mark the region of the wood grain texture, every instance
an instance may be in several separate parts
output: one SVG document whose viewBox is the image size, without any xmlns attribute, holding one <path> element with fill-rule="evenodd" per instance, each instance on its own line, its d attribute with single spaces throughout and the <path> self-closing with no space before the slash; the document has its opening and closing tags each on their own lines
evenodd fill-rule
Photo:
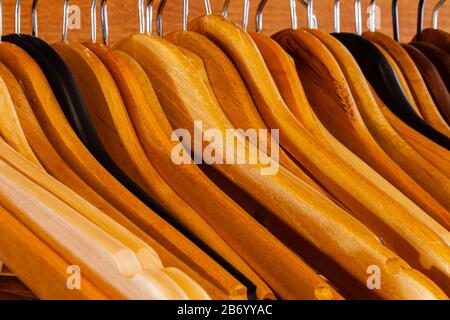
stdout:
<svg viewBox="0 0 450 320">
<path fill-rule="evenodd" d="M 138 30 L 137 0 L 118 0 L 108 2 L 110 30 L 110 41 L 114 43 L 126 36 Z M 62 6 L 64 1 L 41 0 L 39 6 L 40 37 L 50 42 L 57 42 L 61 37 Z M 289 26 L 289 1 L 278 1 L 268 1 L 265 11 L 264 28 L 265 33 L 272 34 Z M 401 0 L 399 4 L 401 35 L 403 41 L 409 41 L 415 35 L 417 16 L 417 1 Z M 71 0 L 70 4 L 79 6 L 81 10 L 81 30 L 71 30 L 68 37 L 74 41 L 81 42 L 90 39 L 90 21 L 89 14 L 90 0 Z M 333 0 L 316 0 L 314 4 L 320 30 L 329 32 L 333 31 L 333 17 L 332 10 Z M 181 28 L 181 19 L 182 1 L 168 1 L 165 12 L 165 29 L 167 33 Z M 341 1 L 341 31 L 354 31 L 353 1 Z M 381 31 L 392 35 L 391 0 L 378 0 L 377 4 L 381 10 Z M 3 4 L 4 8 L 4 34 L 14 32 L 14 6 L 15 0 L 4 0 Z M 30 10 L 32 0 L 22 0 L 22 32 L 30 33 L 31 17 Z M 450 5 L 447 1 L 441 8 L 439 19 L 439 27 L 446 31 L 450 31 Z M 230 19 L 237 22 L 241 20 L 243 0 L 238 1 L 231 1 L 229 12 Z M 190 17 L 194 18 L 204 13 L 203 1 L 191 1 L 190 10 Z M 426 1 L 425 12 L 425 26 L 431 26 L 431 13 L 436 1 Z M 251 1 L 251 9 L 249 30 L 254 31 L 254 17 L 259 1 Z M 300 26 L 306 26 L 306 9 L 298 5 L 298 13 Z M 214 11 L 219 11 L 224 0 L 210 0 Z M 362 0 L 364 22 L 367 16 L 366 9 L 370 0 Z M 363 23 L 363 28 L 367 30 L 367 24 Z M 160 2 L 156 0 L 155 7 Z"/>
</svg>

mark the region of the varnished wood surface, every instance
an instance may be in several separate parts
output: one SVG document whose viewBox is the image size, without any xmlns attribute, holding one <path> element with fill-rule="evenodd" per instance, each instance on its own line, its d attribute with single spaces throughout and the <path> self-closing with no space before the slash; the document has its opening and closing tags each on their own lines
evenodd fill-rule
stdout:
<svg viewBox="0 0 450 320">
<path fill-rule="evenodd" d="M 115 43 L 122 38 L 138 30 L 137 0 L 108 1 L 109 14 L 110 36 L 111 43 Z M 46 41 L 55 42 L 61 38 L 61 28 L 63 1 L 47 0 L 40 0 L 39 5 L 39 28 L 40 34 Z M 267 34 L 271 34 L 289 26 L 289 1 L 273 0 L 268 2 L 264 14 L 264 30 Z M 417 0 L 399 0 L 399 11 L 402 41 L 409 41 L 415 35 L 417 16 Z M 70 4 L 79 6 L 81 10 L 81 30 L 70 30 L 69 39 L 80 42 L 88 40 L 90 36 L 90 0 L 71 0 Z M 320 30 L 329 32 L 333 31 L 333 0 L 316 0 L 314 4 Z M 181 17 L 182 1 L 172 1 L 167 2 L 165 13 L 165 29 L 167 33 L 181 28 Z M 354 20 L 353 1 L 341 1 L 341 31 L 354 31 Z M 391 0 L 378 0 L 377 4 L 382 12 L 380 21 L 381 31 L 392 35 Z M 14 6 L 15 0 L 4 0 L 3 4 L 4 10 L 4 34 L 14 32 Z M 30 11 L 32 0 L 22 0 L 22 32 L 29 33 L 31 29 L 31 16 Z M 450 5 L 448 2 L 442 6 L 439 17 L 439 27 L 448 32 L 450 31 Z M 230 3 L 229 15 L 230 19 L 237 22 L 241 21 L 243 0 L 238 1 L 234 0 Z M 190 1 L 190 19 L 204 13 L 202 0 Z M 426 1 L 425 10 L 425 26 L 431 26 L 431 13 L 436 1 Z M 254 17 L 259 0 L 252 0 L 249 30 L 254 31 Z M 306 9 L 299 5 L 297 10 L 300 26 L 306 26 Z M 366 10 L 370 0 L 362 0 L 363 14 L 363 28 L 367 29 L 367 17 Z M 224 0 L 210 0 L 214 11 L 219 11 Z M 155 8 L 160 1 L 156 0 Z"/>
</svg>

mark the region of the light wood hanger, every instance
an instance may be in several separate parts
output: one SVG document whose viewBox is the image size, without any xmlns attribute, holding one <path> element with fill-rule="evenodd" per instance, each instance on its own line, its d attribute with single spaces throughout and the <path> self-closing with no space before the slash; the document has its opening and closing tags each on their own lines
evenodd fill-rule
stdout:
<svg viewBox="0 0 450 320">
<path fill-rule="evenodd" d="M 336 185 L 329 182 L 339 174 L 340 188 L 341 199 L 346 190 L 357 181 L 365 185 L 351 192 L 347 192 L 346 205 L 353 207 L 352 211 L 356 213 L 381 236 L 391 247 L 395 247 L 406 258 L 417 267 L 421 268 L 419 261 L 414 262 L 417 252 L 413 254 L 405 253 L 405 246 L 399 246 L 398 235 L 409 245 L 420 246 L 424 244 L 421 240 L 417 242 L 419 233 L 430 239 L 429 245 L 434 246 L 436 241 L 440 242 L 435 249 L 431 249 L 428 245 L 418 250 L 421 254 L 428 255 L 430 250 L 436 250 L 441 257 L 435 261 L 445 273 L 448 258 L 447 245 L 429 229 L 420 223 L 421 219 L 430 220 L 427 215 L 382 179 L 368 168 L 363 169 L 373 177 L 370 182 L 366 180 L 353 169 L 343 165 L 336 157 L 319 148 L 312 142 L 313 138 L 306 133 L 284 104 L 276 89 L 268 71 L 264 64 L 262 59 L 254 44 L 243 31 L 223 18 L 216 16 L 209 16 L 196 19 L 190 25 L 190 29 L 205 35 L 221 46 L 238 67 L 253 95 L 257 102 L 259 109 L 266 121 L 272 128 L 281 127 L 282 131 L 281 141 L 284 141 L 284 146 L 308 167 L 319 174 L 321 179 L 336 190 Z M 393 226 L 398 223 L 402 224 L 412 218 L 411 214 L 420 219 L 410 225 L 423 230 L 406 235 L 403 227 L 396 227 L 398 233 L 395 237 L 393 233 L 386 232 L 386 228 L 380 228 L 370 221 L 375 216 Z M 396 193 L 395 198 L 389 198 L 386 193 L 387 188 L 392 190 L 388 191 Z M 348 185 L 344 181 L 353 175 L 359 175 L 358 179 L 353 177 Z M 404 207 L 408 203 L 415 208 L 414 212 Z M 379 211 L 380 201 L 385 203 L 383 210 Z M 429 274 L 435 273 L 431 270 L 421 269 Z M 324 173 L 335 165 L 340 167 Z M 440 275 L 434 274 L 435 278 L 443 280 Z M 364 194 L 358 198 L 357 194 L 364 190 Z M 348 201 L 349 194 L 353 197 L 352 201 Z M 376 188 L 374 183 L 381 184 Z M 314 157 L 310 156 L 314 149 Z M 372 194 L 368 198 L 368 192 Z M 360 200 L 364 198 L 364 204 Z M 401 217 L 399 213 L 406 216 Z M 320 164 L 315 161 L 319 161 L 320 156 Z M 323 163 L 327 163 L 326 168 Z M 377 224 L 382 221 L 378 220 Z"/>
<path fill-rule="evenodd" d="M 197 186 L 208 191 L 208 195 L 201 195 L 201 198 L 210 197 L 213 201 L 203 201 L 208 204 L 209 210 L 201 210 L 208 215 L 207 221 L 221 233 L 224 239 L 228 239 L 237 250 L 264 279 L 268 279 L 269 283 L 280 297 L 284 298 L 295 297 L 299 287 L 289 286 L 301 271 L 301 262 L 272 236 L 263 229 L 241 209 L 229 199 L 208 180 L 196 166 L 185 165 L 174 167 L 170 160 L 170 155 L 173 145 L 168 138 L 166 130 L 158 129 L 157 117 L 152 113 L 163 114 L 148 78 L 140 66 L 124 53 L 114 51 L 107 53 L 118 62 L 122 59 L 122 69 L 127 67 L 136 74 L 141 74 L 135 78 L 140 80 L 135 85 L 141 84 L 141 93 L 132 95 L 135 102 L 128 104 L 128 111 L 140 136 L 141 141 L 149 156 L 153 158 L 154 163 L 159 163 L 160 170 L 171 170 L 173 177 L 167 176 L 173 183 L 174 187 L 179 184 L 178 190 L 193 199 L 200 202 L 198 196 L 193 197 L 188 190 L 182 191 L 181 186 L 185 187 L 195 181 Z M 124 95 L 124 90 L 130 92 L 130 88 L 125 87 L 133 85 L 133 76 L 124 77 L 116 71 L 112 73 L 116 75 L 116 82 L 118 81 L 117 77 L 122 77 L 119 87 Z M 278 274 L 271 266 L 269 260 L 278 262 L 272 266 L 278 270 L 283 269 L 283 274 Z M 165 146 L 165 150 L 159 156 L 155 149 Z M 255 247 L 263 248 L 264 255 L 259 254 L 260 250 L 254 250 Z M 165 119 L 163 123 L 166 128 L 170 126 Z M 124 64 L 128 59 L 128 66 Z M 218 215 L 223 212 L 223 216 Z"/>
<path fill-rule="evenodd" d="M 35 233 L 54 248 L 62 256 L 72 261 L 83 269 L 84 274 L 97 285 L 108 290 L 113 297 L 120 298 L 130 298 L 183 297 L 182 292 L 175 283 L 171 285 L 167 280 L 156 282 L 148 271 L 144 272 L 132 252 L 102 230 L 87 220 L 81 217 L 78 213 L 47 191 L 38 186 L 20 174 L 2 160 L 0 167 L 1 173 L 2 204 L 13 213 Z M 60 192 L 69 195 L 71 191 L 59 183 Z M 48 175 L 47 183 L 55 183 Z M 33 167 L 24 168 L 24 170 L 33 171 Z M 5 189 L 9 191 L 5 195 Z M 14 189 L 14 193 L 9 192 Z"/>
<path fill-rule="evenodd" d="M 443 117 L 447 123 L 450 123 L 450 96 L 449 92 L 446 87 L 444 82 L 437 69 L 429 59 L 418 49 L 411 45 L 407 44 L 403 44 L 403 47 L 414 61 L 419 69 L 423 77 L 427 84 L 429 90 L 432 95 L 437 106 Z"/>
<path fill-rule="evenodd" d="M 116 47 L 133 55 L 141 64 L 149 76 L 169 120 L 174 127 L 191 128 L 194 119 L 203 121 L 204 128 L 219 128 L 223 130 L 232 127 L 218 105 L 214 105 L 206 87 L 199 77 L 195 76 L 195 71 L 181 52 L 161 39 L 155 38 L 150 42 L 148 36 L 134 35 L 122 41 Z M 331 215 L 335 214 L 349 222 L 329 229 L 337 232 L 334 237 L 339 237 L 338 233 L 345 229 L 350 228 L 354 231 L 363 232 L 367 237 L 366 241 L 378 243 L 372 235 L 368 236 L 367 230 L 346 214 L 342 214 L 341 209 L 303 185 L 292 174 L 286 174 L 286 170 L 282 167 L 276 177 L 278 181 L 289 181 L 289 188 L 283 187 L 269 181 L 274 178 L 260 175 L 259 168 L 247 165 L 234 165 L 226 168 L 216 167 L 222 173 L 232 178 L 235 183 L 248 192 L 252 193 L 258 200 L 268 207 L 296 231 L 311 242 L 318 245 L 316 236 L 312 234 L 315 229 L 320 233 L 320 226 L 314 226 L 304 229 L 297 224 L 301 215 L 303 226 L 318 222 L 303 215 L 306 201 L 308 204 L 309 199 L 315 199 L 315 208 L 308 212 L 321 211 L 317 205 L 328 207 L 322 214 Z M 220 17 L 210 15 L 199 20 L 207 19 L 212 24 L 220 23 L 216 27 L 226 36 L 230 36 L 230 31 L 237 27 Z M 337 249 L 329 251 L 330 248 L 319 246 L 328 254 L 338 260 L 344 258 L 345 250 Z M 240 38 L 247 39 L 245 35 L 234 36 L 232 42 Z M 194 19 L 193 31 L 198 31 L 194 24 L 199 21 Z M 270 190 L 270 201 L 267 201 L 268 190 Z M 182 108 L 183 112 L 176 112 Z M 339 252 L 338 257 L 333 254 Z M 320 221 L 324 221 L 324 215 Z M 295 216 L 290 215 L 295 212 Z M 344 260 L 339 260 L 344 264 Z M 242 50 L 242 46 L 238 47 Z"/>
<path fill-rule="evenodd" d="M 306 89 L 309 94 L 308 98 L 315 112 L 334 136 L 400 190 L 408 196 L 426 211 L 442 220 L 443 222 L 448 214 L 447 210 L 435 200 L 396 163 L 388 156 L 373 137 L 363 120 L 346 79 L 333 55 L 327 49 L 320 41 L 322 32 L 308 29 L 308 30 L 287 31 L 283 34 L 279 33 L 276 37 L 277 41 L 282 41 L 284 46 L 288 46 L 297 59 L 299 73 L 302 77 Z M 305 104 L 299 104 L 295 109 L 303 108 L 296 113 L 304 112 Z M 450 226 L 449 220 L 446 226 Z"/>
<path fill-rule="evenodd" d="M 423 176 L 423 171 L 417 170 L 417 166 L 421 166 L 429 172 L 436 175 L 436 179 L 440 180 L 442 185 L 448 183 L 447 179 L 429 163 L 419 155 L 399 136 L 395 132 L 384 119 L 381 114 L 377 109 L 378 107 L 370 92 L 368 88 L 364 88 L 364 78 L 357 68 L 353 59 L 338 41 L 324 33 L 316 31 L 310 31 L 327 46 L 340 65 L 352 90 L 353 95 L 364 119 L 373 134 L 384 149 L 392 158 L 418 182 L 436 198 L 441 191 L 441 187 L 437 187 L 436 180 Z M 448 211 L 442 209 L 438 211 L 434 210 L 429 213 L 440 221 L 447 221 L 445 225 L 448 229 Z M 444 194 L 439 199 L 445 207 L 449 208 L 445 201 L 446 197 Z M 446 232 L 442 233 L 431 227 L 446 239 Z M 351 69 L 347 68 L 352 62 L 355 67 Z"/>
<path fill-rule="evenodd" d="M 143 71 L 131 57 L 121 52 L 109 49 L 105 46 L 99 46 L 92 50 L 98 55 L 109 70 L 120 90 L 124 102 L 133 121 L 141 142 L 149 158 L 162 175 L 180 196 L 189 201 L 190 205 L 205 218 L 210 218 L 212 214 L 216 217 L 221 212 L 230 215 L 228 208 L 236 212 L 236 205 L 230 205 L 230 200 L 223 194 L 205 177 L 198 177 L 203 174 L 200 170 L 196 171 L 194 166 L 187 166 L 183 168 L 173 165 L 171 158 L 171 151 L 174 145 L 170 140 L 171 130 L 168 136 L 163 133 L 158 122 L 163 121 L 162 117 L 153 121 L 143 119 L 149 117 L 154 117 L 151 111 L 152 107 L 145 101 L 148 96 L 154 104 L 159 104 L 148 79 Z M 225 258 L 256 284 L 259 298 L 274 298 L 273 294 L 267 286 L 243 261 L 234 254 L 230 255 L 226 251 L 221 250 Z M 195 189 L 208 190 L 208 194 L 200 194 L 191 188 L 195 185 Z M 182 171 L 190 171 L 191 175 L 185 176 Z M 142 81 L 147 83 L 146 88 L 141 88 Z M 223 225 L 223 221 L 218 224 L 214 224 L 215 227 Z M 136 76 L 137 72 L 141 72 L 141 77 Z M 143 121 L 145 124 L 138 125 Z M 165 145 L 164 150 L 160 147 Z M 213 235 L 215 231 L 211 230 Z"/>
<path fill-rule="evenodd" d="M 236 68 L 226 55 L 213 43 L 205 37 L 194 32 L 182 31 L 171 33 L 165 36 L 168 41 L 178 46 L 191 51 L 200 57 L 204 63 L 208 81 L 217 101 L 233 125 L 237 128 L 241 128 L 245 130 L 252 128 L 261 129 L 267 129 L 267 128 L 257 111 L 252 99 Z M 282 150 L 280 150 L 279 160 L 281 165 L 303 180 L 316 190 L 327 196 L 326 192 L 316 182 L 297 166 L 293 160 Z M 270 150 L 270 135 L 267 140 L 269 141 L 268 150 Z"/>
<path fill-rule="evenodd" d="M 7 88 L 3 80 L 0 77 L 0 105 L 1 103 L 0 112 L 1 112 L 0 133 L 5 140 L 17 151 L 22 154 L 36 165 L 42 168 L 40 163 L 33 152 L 28 142 L 18 119 Z M 2 41 L 3 19 L 2 10 L 0 10 L 0 46 L 3 45 Z M 0 7 L 2 7 L 2 2 L 0 2 Z"/>
<path fill-rule="evenodd" d="M 82 279 L 82 285 L 81 290 L 67 290 L 67 271 L 70 264 L 62 258 L 3 207 L 1 205 L 0 210 L 0 258 L 8 263 L 10 267 L 31 290 L 39 297 L 43 299 L 54 300 L 62 299 L 75 300 L 84 300 L 88 299 L 99 300 L 111 299 L 106 294 L 93 285 L 91 281 L 86 278 Z M 35 276 L 39 273 L 39 277 Z"/>
<path fill-rule="evenodd" d="M 196 85 L 200 85 L 200 90 L 206 96 L 197 96 L 194 101 L 202 101 L 205 99 L 210 102 L 211 97 L 200 77 L 196 76 L 192 69 L 187 69 L 191 72 L 188 80 L 183 77 L 187 75 L 183 68 L 176 72 L 182 71 L 183 78 L 176 77 L 177 81 L 170 76 L 170 70 L 181 64 L 184 67 L 193 68 L 189 61 L 177 48 L 160 38 L 152 36 L 146 36 L 136 34 L 129 37 L 119 42 L 115 47 L 130 54 L 139 62 L 147 73 L 164 109 L 167 102 L 165 93 L 175 90 L 179 92 L 179 83 L 189 84 L 192 80 Z M 307 297 L 311 299 L 329 299 L 335 297 L 340 297 L 336 293 L 317 277 L 317 275 L 305 266 L 303 272 L 298 274 L 297 279 L 297 287 L 302 288 L 302 292 L 297 292 L 296 298 Z M 175 95 L 172 93 L 172 101 L 176 104 L 180 103 L 179 93 Z M 165 112 L 170 121 L 173 116 L 178 116 L 174 113 L 169 113 Z M 155 77 L 161 77 L 155 83 Z M 255 178 L 259 178 L 259 171 Z M 250 166 L 248 169 L 255 171 Z M 230 169 L 237 166 L 229 166 Z M 198 106 L 202 109 L 204 106 Z M 186 90 L 191 90 L 187 87 Z M 196 119 L 201 120 L 201 118 Z"/>
<path fill-rule="evenodd" d="M 146 156 L 134 131 L 121 97 L 111 76 L 100 60 L 105 50 L 102 46 L 87 43 L 83 46 L 75 44 L 58 44 L 54 46 L 66 61 L 81 85 L 81 89 L 96 125 L 104 139 L 104 144 L 108 147 L 113 148 L 120 145 L 119 140 L 122 146 L 116 155 L 127 154 L 129 158 L 145 181 L 146 187 L 167 209 L 174 213 L 178 220 L 196 234 L 222 257 L 227 257 L 227 260 L 239 270 L 239 266 L 249 269 L 246 265 L 200 216 L 190 207 L 163 181 Z M 228 282 L 224 280 L 221 285 L 228 286 L 229 295 L 239 297 L 245 296 L 245 288 L 241 285 L 237 286 L 235 282 Z M 105 121 L 110 121 L 109 125 L 104 126 Z M 111 155 L 117 160 L 112 151 Z M 106 132 L 112 130 L 112 133 Z"/>
<path fill-rule="evenodd" d="M 14 45 L 5 43 L 0 49 L 0 59 L 13 73 L 21 85 L 39 121 L 47 136 L 67 164 L 81 177 L 107 200 L 122 212 L 126 213 L 128 217 L 146 232 L 154 237 L 156 241 L 160 242 L 179 258 L 196 271 L 196 279 L 201 283 L 199 274 L 208 275 L 211 269 L 221 274 L 227 274 L 199 249 L 173 228 L 158 217 L 149 209 L 133 196 L 98 164 L 77 138 L 59 107 L 43 74 L 34 61 L 25 52 L 18 50 L 18 52 L 6 50 Z M 208 276 L 207 280 L 212 281 Z"/>
<path fill-rule="evenodd" d="M 70 187 L 93 204 L 136 235 L 162 256 L 165 265 L 173 266 L 180 262 L 175 263 L 170 260 L 179 260 L 174 257 L 166 258 L 167 255 L 171 256 L 163 247 L 145 233 L 108 203 L 99 196 L 72 171 L 64 162 L 54 149 L 51 144 L 47 139 L 35 117 L 27 100 L 19 84 L 7 68 L 2 64 L 0 64 L 0 75 L 4 78 L 9 90 L 11 93 L 20 122 L 24 125 L 25 132 L 34 150 L 37 150 L 36 154 L 40 157 L 42 162 L 50 173 L 66 185 Z M 183 266 L 182 269 L 186 270 L 187 266 Z"/>
</svg>

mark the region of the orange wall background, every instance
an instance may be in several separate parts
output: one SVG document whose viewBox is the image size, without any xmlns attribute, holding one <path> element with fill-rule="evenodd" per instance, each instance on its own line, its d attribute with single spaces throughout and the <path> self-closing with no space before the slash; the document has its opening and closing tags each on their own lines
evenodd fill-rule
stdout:
<svg viewBox="0 0 450 320">
<path fill-rule="evenodd" d="M 112 43 L 138 30 L 137 4 L 139 0 L 108 0 L 110 31 L 110 39 Z M 58 41 L 61 36 L 61 27 L 63 0 L 39 0 L 39 26 L 40 36 L 50 42 Z M 289 0 L 269 0 L 265 10 L 264 21 L 264 32 L 270 34 L 290 26 Z M 417 10 L 418 0 L 399 0 L 399 11 L 402 41 L 409 41 L 415 34 L 417 19 Z M 71 0 L 70 4 L 79 6 L 81 10 L 81 30 L 70 30 L 69 41 L 86 41 L 90 39 L 90 0 Z M 333 32 L 333 0 L 315 0 L 314 5 L 320 30 Z M 181 27 L 182 0 L 168 0 L 164 16 L 165 31 L 170 32 Z M 341 31 L 354 31 L 354 19 L 353 0 L 341 0 Z M 377 0 L 381 13 L 381 31 L 392 35 L 391 0 Z M 14 31 L 14 8 L 15 0 L 3 0 L 3 22 L 5 35 Z M 30 33 L 31 16 L 30 11 L 32 0 L 22 0 L 22 32 Z M 244 0 L 231 0 L 229 18 L 237 23 L 241 21 Z M 440 13 L 440 28 L 450 32 L 450 0 L 442 6 Z M 190 0 L 190 19 L 204 13 L 203 0 Z M 430 26 L 432 10 L 437 1 L 427 0 L 425 12 L 425 27 Z M 297 9 L 300 26 L 306 26 L 306 9 L 299 4 Z M 250 30 L 254 30 L 254 23 L 256 8 L 260 1 L 251 1 Z M 367 30 L 367 8 L 370 0 L 363 0 L 363 27 Z M 215 13 L 220 11 L 223 1 L 210 0 Z M 160 1 L 155 0 L 155 7 Z M 100 37 L 100 22 L 98 32 Z"/>
</svg>

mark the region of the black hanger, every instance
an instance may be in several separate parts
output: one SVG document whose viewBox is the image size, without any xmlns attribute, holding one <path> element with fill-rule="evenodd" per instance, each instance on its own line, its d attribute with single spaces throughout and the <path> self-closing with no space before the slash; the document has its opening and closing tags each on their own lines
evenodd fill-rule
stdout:
<svg viewBox="0 0 450 320">
<path fill-rule="evenodd" d="M 356 60 L 368 80 L 376 92 L 387 106 L 401 119 L 410 126 L 436 143 L 447 149 L 450 149 L 450 139 L 435 129 L 430 126 L 422 119 L 419 116 L 411 105 L 392 67 L 383 55 L 374 44 L 360 36 L 349 33 L 332 34 L 346 46 Z"/>
</svg>

